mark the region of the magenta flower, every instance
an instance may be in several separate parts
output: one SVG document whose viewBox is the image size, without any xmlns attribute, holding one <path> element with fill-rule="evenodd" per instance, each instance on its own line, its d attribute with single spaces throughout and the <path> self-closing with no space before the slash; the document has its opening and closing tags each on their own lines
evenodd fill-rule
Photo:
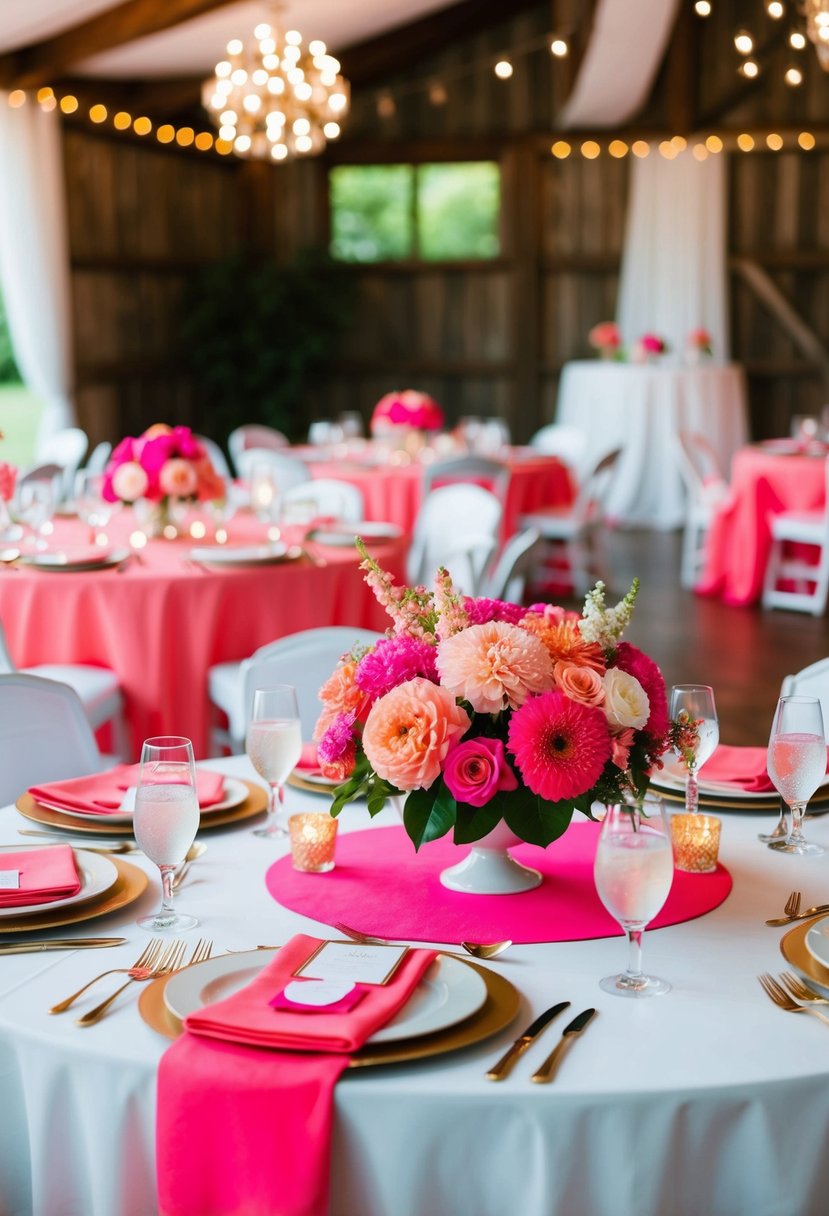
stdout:
<svg viewBox="0 0 829 1216">
<path fill-rule="evenodd" d="M 502 621 L 512 624 L 518 624 L 522 618 L 526 615 L 527 609 L 522 606 L 494 599 L 466 597 L 462 603 L 471 624 L 485 624 L 491 621 Z"/>
<path fill-rule="evenodd" d="M 456 800 L 476 807 L 484 806 L 498 790 L 509 791 L 518 788 L 518 781 L 507 760 L 503 742 L 496 738 L 476 737 L 462 741 L 450 750 L 444 763 L 443 776 L 446 786 Z"/>
<path fill-rule="evenodd" d="M 621 642 L 617 646 L 611 666 L 616 667 L 638 679 L 648 698 L 651 713 L 642 730 L 654 740 L 662 740 L 668 731 L 670 722 L 664 678 L 657 664 L 648 655 L 629 643 Z"/>
<path fill-rule="evenodd" d="M 603 711 L 571 700 L 558 691 L 550 691 L 529 699 L 513 714 L 509 725 L 508 745 L 528 789 L 546 800 L 554 802 L 586 793 L 599 779 L 606 763 L 611 758 L 611 739 Z"/>
<path fill-rule="evenodd" d="M 334 719 L 319 741 L 317 752 L 318 761 L 323 775 L 337 781 L 344 781 L 353 770 L 356 757 L 356 741 L 353 729 L 356 716 L 352 713 L 340 713 Z"/>
<path fill-rule="evenodd" d="M 399 685 L 418 676 L 422 677 L 434 683 L 438 683 L 436 664 L 436 649 L 433 645 L 404 634 L 399 634 L 394 637 L 382 639 L 360 659 L 355 672 L 354 683 L 374 701 Z"/>
</svg>

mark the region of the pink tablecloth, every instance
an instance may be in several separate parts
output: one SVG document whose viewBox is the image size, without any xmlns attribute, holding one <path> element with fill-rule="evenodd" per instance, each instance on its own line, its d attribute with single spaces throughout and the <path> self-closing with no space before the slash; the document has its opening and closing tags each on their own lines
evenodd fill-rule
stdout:
<svg viewBox="0 0 829 1216">
<path fill-rule="evenodd" d="M 197 756 L 206 756 L 209 722 L 207 671 L 215 663 L 243 658 L 263 644 L 298 630 L 327 625 L 345 625 L 384 630 L 389 621 L 362 580 L 357 554 L 352 549 L 316 547 L 326 564 L 320 567 L 304 561 L 275 565 L 218 569 L 188 565 L 186 558 L 194 542 L 154 540 L 143 550 L 143 564 L 132 562 L 121 572 L 113 568 L 81 573 L 56 573 L 30 569 L 0 569 L 0 613 L 13 659 L 20 668 L 42 663 L 82 662 L 109 666 L 117 672 L 126 698 L 126 711 L 135 756 L 144 738 L 167 732 L 192 738 Z M 401 581 L 404 576 L 405 542 L 371 546 L 379 561 Z M 264 540 L 263 527 L 249 515 L 240 515 L 229 524 L 230 544 Z M 56 521 L 55 546 L 86 541 L 86 529 L 75 520 Z M 116 543 L 126 537 L 134 524 L 128 511 L 114 519 L 108 533 Z"/>
<path fill-rule="evenodd" d="M 423 466 L 417 462 L 401 465 L 376 467 L 334 461 L 309 463 L 309 469 L 315 478 L 331 477 L 357 485 L 363 493 L 366 519 L 394 522 L 408 532 L 412 531 L 422 498 Z M 565 505 L 572 501 L 574 490 L 570 472 L 556 457 L 515 454 L 507 460 L 511 475 L 504 512 L 502 535 L 505 540 L 517 531 L 520 516 L 548 505 Z"/>
<path fill-rule="evenodd" d="M 774 453 L 759 446 L 749 446 L 738 451 L 732 462 L 731 494 L 716 515 L 709 534 L 706 566 L 696 589 L 702 595 L 719 595 L 725 602 L 737 606 L 749 605 L 759 600 L 771 541 L 769 517 L 784 510 L 813 510 L 822 508 L 825 501 L 825 463 L 822 457 Z"/>
</svg>

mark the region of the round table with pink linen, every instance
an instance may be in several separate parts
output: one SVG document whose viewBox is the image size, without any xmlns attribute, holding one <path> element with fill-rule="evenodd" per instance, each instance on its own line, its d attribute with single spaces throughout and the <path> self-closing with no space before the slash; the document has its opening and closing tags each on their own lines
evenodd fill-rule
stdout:
<svg viewBox="0 0 829 1216">
<path fill-rule="evenodd" d="M 245 658 L 262 645 L 298 630 L 338 624 L 384 631 L 389 621 L 364 581 L 355 549 L 314 546 L 312 556 L 274 564 L 219 568 L 190 562 L 193 539 L 150 540 L 137 556 L 118 567 L 80 572 L 55 572 L 29 567 L 0 567 L 0 613 L 12 658 L 20 668 L 45 663 L 88 663 L 111 667 L 118 675 L 126 702 L 126 716 L 134 756 L 145 738 L 166 732 L 191 737 L 197 757 L 207 755 L 210 712 L 207 693 L 207 669 L 217 663 Z M 229 523 L 229 543 L 248 545 L 265 541 L 265 527 L 245 512 Z M 372 553 L 399 581 L 403 580 L 406 545 L 403 540 L 372 545 Z M 88 531 L 77 520 L 57 519 L 50 548 L 85 543 Z M 115 546 L 124 542 L 135 524 L 132 512 L 122 511 L 107 530 Z"/>
<path fill-rule="evenodd" d="M 706 565 L 695 590 L 700 594 L 720 597 L 724 602 L 736 606 L 748 606 L 760 599 L 771 542 L 770 517 L 783 511 L 820 510 L 825 504 L 825 456 L 775 450 L 773 446 L 754 445 L 742 448 L 735 454 L 732 464 L 730 494 L 715 516 L 708 536 Z"/>
</svg>

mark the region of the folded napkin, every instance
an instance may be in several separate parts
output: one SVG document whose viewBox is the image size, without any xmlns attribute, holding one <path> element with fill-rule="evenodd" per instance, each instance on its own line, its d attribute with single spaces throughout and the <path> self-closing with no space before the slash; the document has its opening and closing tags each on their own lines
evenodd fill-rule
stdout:
<svg viewBox="0 0 829 1216">
<path fill-rule="evenodd" d="M 185 1032 L 162 1057 L 158 1073 L 157 1154 L 159 1209 L 163 1216 L 324 1216 L 328 1209 L 329 1153 L 333 1116 L 333 1089 L 351 1054 L 403 1007 L 434 958 L 434 950 L 410 950 L 386 986 L 360 985 L 366 995 L 347 1013 L 276 1009 L 269 1004 L 321 942 L 302 934 L 292 939 L 246 989 L 186 1017 Z"/>
<path fill-rule="evenodd" d="M 19 871 L 19 887 L 15 889 L 0 888 L 0 907 L 14 907 L 46 903 L 77 894 L 81 887 L 73 852 L 69 845 L 58 845 L 11 852 L 0 853 L 0 871 Z"/>
<path fill-rule="evenodd" d="M 32 787 L 27 791 L 41 805 L 69 813 L 75 812 L 105 814 L 120 811 L 127 788 L 137 785 L 140 773 L 140 765 L 120 765 L 105 772 Z M 196 770 L 196 787 L 200 807 L 205 809 L 223 800 L 224 777 L 221 773 L 200 769 Z"/>
<path fill-rule="evenodd" d="M 748 792 L 774 792 L 775 788 L 767 772 L 767 749 L 762 747 L 741 747 L 720 744 L 713 754 L 700 770 L 700 779 L 702 783 L 708 781 L 731 785 L 738 789 Z"/>
<path fill-rule="evenodd" d="M 319 774 L 321 771 L 318 756 L 318 749 L 317 744 L 313 742 L 303 743 L 300 759 L 295 765 L 295 769 L 301 773 Z"/>
</svg>

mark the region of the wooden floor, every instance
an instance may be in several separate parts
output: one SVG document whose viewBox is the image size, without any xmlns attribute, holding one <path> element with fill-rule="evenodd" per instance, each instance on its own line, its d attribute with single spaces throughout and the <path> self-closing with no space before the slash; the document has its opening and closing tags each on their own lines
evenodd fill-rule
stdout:
<svg viewBox="0 0 829 1216">
<path fill-rule="evenodd" d="M 765 746 L 782 678 L 829 654 L 829 620 L 800 613 L 729 607 L 715 600 L 697 596 L 679 586 L 680 533 L 615 530 L 607 534 L 606 548 L 612 591 L 622 595 L 635 575 L 641 579 L 639 598 L 626 639 L 645 650 L 660 664 L 667 685 L 689 682 L 709 684 L 715 689 L 722 742 Z"/>
</svg>

